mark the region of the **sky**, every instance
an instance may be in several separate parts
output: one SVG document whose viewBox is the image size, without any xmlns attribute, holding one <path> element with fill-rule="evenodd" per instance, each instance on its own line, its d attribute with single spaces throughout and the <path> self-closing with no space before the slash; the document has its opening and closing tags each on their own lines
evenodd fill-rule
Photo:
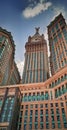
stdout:
<svg viewBox="0 0 67 130">
<path fill-rule="evenodd" d="M 45 36 L 46 41 L 47 39 L 47 44 L 48 42 L 47 27 L 54 18 L 61 12 L 66 20 L 67 20 L 67 0 L 0 0 L 0 26 L 10 32 L 11 32 L 14 41 L 16 46 L 15 49 L 15 60 L 16 62 L 21 75 L 22 75 L 23 66 L 24 62 L 25 45 L 26 41 L 27 43 L 28 37 L 28 36 L 32 35 L 31 36 L 35 34 L 35 27 L 40 27 L 40 34 L 44 34 Z"/>
</svg>

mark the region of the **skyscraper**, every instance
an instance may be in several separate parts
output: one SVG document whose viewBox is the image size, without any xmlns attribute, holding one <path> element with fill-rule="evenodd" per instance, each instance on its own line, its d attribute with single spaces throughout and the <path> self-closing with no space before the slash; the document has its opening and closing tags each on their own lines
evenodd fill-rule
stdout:
<svg viewBox="0 0 67 130">
<path fill-rule="evenodd" d="M 50 47 L 50 63 L 52 75 L 54 74 L 63 67 L 67 65 L 67 25 L 63 16 L 61 15 L 63 14 L 60 14 L 49 24 L 48 29 L 49 45 Z"/>
<path fill-rule="evenodd" d="M 39 28 L 36 28 L 36 33 L 32 36 L 33 37 L 29 36 L 28 41 L 25 46 L 26 51 L 25 56 L 25 61 L 23 75 L 22 79 L 22 83 L 31 83 L 42 82 L 48 79 L 49 75 L 48 60 L 47 44 L 45 38 L 44 40 L 44 35 L 42 34 L 41 36 L 39 33 Z"/>
<path fill-rule="evenodd" d="M 4 29 L 0 27 L 0 85 L 4 86 L 3 85 L 11 84 L 15 84 L 20 83 L 20 77 L 16 64 L 14 60 L 15 47 L 12 35 L 11 34 L 11 33 Z"/>
</svg>

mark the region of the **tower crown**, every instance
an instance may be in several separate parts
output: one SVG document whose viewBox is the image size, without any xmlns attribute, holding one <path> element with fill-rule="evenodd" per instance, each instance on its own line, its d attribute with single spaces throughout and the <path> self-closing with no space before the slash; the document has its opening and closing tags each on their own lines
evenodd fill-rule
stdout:
<svg viewBox="0 0 67 130">
<path fill-rule="evenodd" d="M 37 34 L 39 34 L 39 31 L 40 27 L 36 28 L 38 27 L 35 27 L 36 33 Z"/>
</svg>

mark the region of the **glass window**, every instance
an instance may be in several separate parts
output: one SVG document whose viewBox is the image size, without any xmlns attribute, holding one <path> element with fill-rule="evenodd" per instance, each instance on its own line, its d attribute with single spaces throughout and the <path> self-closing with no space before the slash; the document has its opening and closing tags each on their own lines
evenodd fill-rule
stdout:
<svg viewBox="0 0 67 130">
<path fill-rule="evenodd" d="M 54 110 L 52 108 L 51 110 L 51 114 L 54 114 Z"/>
<path fill-rule="evenodd" d="M 33 110 L 30 110 L 30 115 L 33 115 Z"/>
<path fill-rule="evenodd" d="M 48 109 L 46 109 L 46 114 L 48 114 Z"/>
<path fill-rule="evenodd" d="M 38 115 L 38 110 L 35 110 L 35 115 Z"/>
<path fill-rule="evenodd" d="M 49 123 L 46 123 L 46 129 L 49 129 Z"/>
<path fill-rule="evenodd" d="M 32 105 L 31 103 L 30 108 L 33 108 L 33 104 Z"/>
<path fill-rule="evenodd" d="M 64 125 L 64 128 L 67 128 L 67 123 L 65 121 Z"/>
<path fill-rule="evenodd" d="M 25 115 L 28 115 L 28 110 L 26 110 L 25 113 Z"/>
<path fill-rule="evenodd" d="M 55 103 L 55 106 L 58 107 L 58 103 Z"/>
<path fill-rule="evenodd" d="M 61 128 L 61 123 L 58 123 L 58 128 Z"/>
<path fill-rule="evenodd" d="M 61 103 L 61 107 L 65 106 L 64 105 L 62 101 Z"/>
<path fill-rule="evenodd" d="M 52 123 L 52 127 L 54 130 L 55 127 L 55 123 Z"/>
<path fill-rule="evenodd" d="M 53 107 L 53 103 L 50 103 L 50 106 Z"/>
<path fill-rule="evenodd" d="M 35 104 L 35 108 L 38 108 L 38 104 Z"/>
<path fill-rule="evenodd" d="M 29 124 L 29 129 L 32 130 L 32 124 Z"/>
<path fill-rule="evenodd" d="M 43 110 L 40 110 L 40 115 L 43 115 Z"/>
<path fill-rule="evenodd" d="M 30 122 L 32 122 L 32 117 L 30 117 Z"/>
<path fill-rule="evenodd" d="M 38 124 L 36 122 L 35 126 L 35 129 L 38 129 Z"/>
<path fill-rule="evenodd" d="M 48 104 L 45 104 L 46 109 L 48 106 Z"/>
<path fill-rule="evenodd" d="M 42 124 L 40 124 L 40 129 L 43 129 L 44 127 L 44 125 Z"/>
<path fill-rule="evenodd" d="M 40 108 L 43 108 L 43 104 L 40 104 Z"/>
<path fill-rule="evenodd" d="M 26 105 L 26 109 L 28 109 L 28 105 Z"/>
<path fill-rule="evenodd" d="M 38 117 L 35 117 L 35 122 L 38 122 Z"/>
<path fill-rule="evenodd" d="M 26 130 L 26 124 L 24 124 L 24 130 Z"/>
</svg>

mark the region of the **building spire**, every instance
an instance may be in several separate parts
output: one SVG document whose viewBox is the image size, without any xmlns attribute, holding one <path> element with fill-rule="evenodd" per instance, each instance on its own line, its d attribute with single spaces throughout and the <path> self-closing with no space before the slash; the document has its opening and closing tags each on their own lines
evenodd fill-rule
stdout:
<svg viewBox="0 0 67 130">
<path fill-rule="evenodd" d="M 38 27 L 35 27 L 36 33 L 37 34 L 39 34 L 39 31 L 40 27 L 36 28 Z"/>
</svg>

